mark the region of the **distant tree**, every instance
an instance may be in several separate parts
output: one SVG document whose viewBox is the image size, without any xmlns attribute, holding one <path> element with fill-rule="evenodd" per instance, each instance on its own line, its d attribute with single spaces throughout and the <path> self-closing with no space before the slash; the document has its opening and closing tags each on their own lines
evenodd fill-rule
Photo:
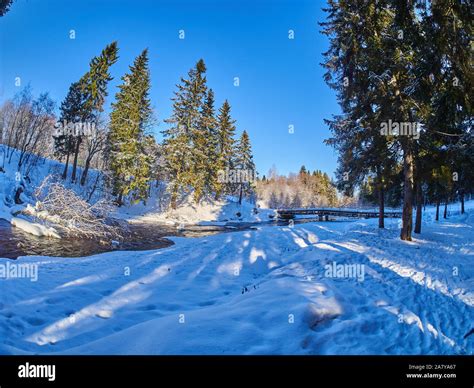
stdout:
<svg viewBox="0 0 474 388">
<path fill-rule="evenodd" d="M 268 180 L 275 180 L 277 178 L 278 174 L 277 168 L 276 167 L 274 163 L 269 170 L 267 176 L 268 174 Z"/>
<path fill-rule="evenodd" d="M 298 193 L 296 193 L 293 198 L 290 205 L 291 208 L 301 208 L 302 206 L 302 202 L 300 197 Z"/>
<path fill-rule="evenodd" d="M 270 197 L 268 203 L 269 208 L 273 209 L 277 209 L 279 206 L 279 201 L 277 196 L 275 192 L 273 190 L 270 195 Z"/>
</svg>

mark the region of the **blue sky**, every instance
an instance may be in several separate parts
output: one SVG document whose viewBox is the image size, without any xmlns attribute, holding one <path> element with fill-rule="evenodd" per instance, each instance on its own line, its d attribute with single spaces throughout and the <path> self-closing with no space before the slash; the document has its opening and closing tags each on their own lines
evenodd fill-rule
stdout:
<svg viewBox="0 0 474 388">
<path fill-rule="evenodd" d="M 125 73 L 135 57 L 145 48 L 149 49 L 152 84 L 151 97 L 159 123 L 155 130 L 158 140 L 165 125 L 164 121 L 171 113 L 171 99 L 177 82 L 202 57 L 207 65 L 208 85 L 215 90 L 217 107 L 228 98 L 239 133 L 245 129 L 250 135 L 258 171 L 264 175 L 274 163 L 280 173 L 296 172 L 303 163 L 309 169 L 320 169 L 332 175 L 336 167 L 336 153 L 322 142 L 331 134 L 322 120 L 339 111 L 334 94 L 324 82 L 320 64 L 328 43 L 316 22 L 324 20 L 324 0 L 206 0 L 202 1 L 162 0 L 15 0 L 10 12 L 0 19 L 0 101 L 12 97 L 19 89 L 15 84 L 15 78 L 20 77 L 23 86 L 30 82 L 35 94 L 48 90 L 59 106 L 70 85 L 87 71 L 89 60 L 100 52 L 103 47 L 114 40 L 118 41 L 120 58 L 110 71 L 114 77 L 109 87 L 108 107 L 113 99 L 121 76 Z M 287 39 L 289 29 L 294 30 L 294 40 Z M 179 30 L 184 30 L 186 39 L 179 39 Z M 234 86 L 234 77 L 239 77 L 240 86 Z M 70 39 L 70 30 L 75 30 L 75 39 Z M 289 125 L 294 125 L 294 134 L 289 133 Z"/>
</svg>

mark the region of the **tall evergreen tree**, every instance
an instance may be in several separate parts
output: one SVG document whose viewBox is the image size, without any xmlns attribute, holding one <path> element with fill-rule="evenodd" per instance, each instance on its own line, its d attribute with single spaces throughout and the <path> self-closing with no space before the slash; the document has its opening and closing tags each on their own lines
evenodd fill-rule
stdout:
<svg viewBox="0 0 474 388">
<path fill-rule="evenodd" d="M 144 201 L 148 198 L 148 190 L 151 174 L 152 156 L 147 154 L 146 149 L 151 146 L 150 139 L 146 133 L 152 119 L 152 110 L 149 96 L 150 82 L 150 75 L 148 65 L 148 51 L 146 48 L 135 60 L 128 73 L 122 77 L 123 82 L 119 87 L 119 91 L 116 95 L 116 100 L 112 105 L 112 111 L 110 115 L 109 153 L 110 167 L 112 178 L 113 191 L 117 198 L 117 204 L 123 205 L 125 197 L 129 197 L 133 202 Z"/>
<path fill-rule="evenodd" d="M 70 155 L 75 151 L 75 140 L 73 135 L 70 131 L 70 126 L 81 121 L 83 116 L 84 102 L 86 97 L 83 91 L 83 86 L 81 85 L 82 79 L 81 81 L 72 83 L 66 96 L 60 107 L 60 115 L 59 120 L 60 130 L 54 137 L 54 151 L 57 156 L 66 158 L 65 164 L 62 176 L 63 179 L 66 179 L 70 160 Z"/>
<path fill-rule="evenodd" d="M 401 240 L 411 240 L 413 204 L 418 203 L 415 232 L 421 232 L 421 205 L 423 201 L 424 186 L 434 184 L 432 154 L 440 156 L 435 163 L 441 168 L 453 170 L 456 160 L 452 151 L 463 148 L 467 142 L 464 136 L 468 131 L 471 114 L 469 91 L 472 87 L 472 73 L 469 69 L 469 26 L 470 12 L 466 3 L 455 1 L 438 2 L 387 0 L 368 2 L 362 0 L 346 1 L 329 0 L 328 19 L 323 25 L 325 34 L 330 37 L 330 49 L 325 53 L 326 81 L 336 90 L 343 113 L 328 122 L 334 137 L 328 141 L 340 151 L 339 179 L 343 175 L 349 176 L 349 182 L 339 182 L 347 187 L 359 185 L 369 176 L 375 175 L 374 185 L 379 187 L 381 210 L 386 189 L 396 194 L 388 185 L 397 182 L 400 161 L 403 168 L 403 210 Z M 419 137 L 403 135 L 381 135 L 376 132 L 381 123 L 389 120 L 398 123 L 418 124 Z"/>
<path fill-rule="evenodd" d="M 384 228 L 384 194 L 391 175 L 396 169 L 398 150 L 393 138 L 388 138 L 380 133 L 381 122 L 389 120 L 392 114 L 389 104 L 383 97 L 387 80 L 386 65 L 382 59 L 384 52 L 381 38 L 389 27 L 392 17 L 390 11 L 384 8 L 382 3 L 378 5 L 361 1 L 349 2 L 331 2 L 330 15 L 327 23 L 321 23 L 325 28 L 324 33 L 330 36 L 331 44 L 329 51 L 325 53 L 326 61 L 324 65 L 328 71 L 325 76 L 330 86 L 338 91 L 338 99 L 344 114 L 334 116 L 332 120 L 326 120 L 334 136 L 326 142 L 339 150 L 339 167 L 337 173 L 339 188 L 349 194 L 369 177 L 373 178 L 374 188 L 378 194 L 379 212 L 379 227 Z"/>
<path fill-rule="evenodd" d="M 204 147 L 200 154 L 205 156 L 203 161 L 201 163 L 204 169 L 203 173 L 204 189 L 206 193 L 210 195 L 217 192 L 219 190 L 218 173 L 217 169 L 218 163 L 218 147 L 219 141 L 217 129 L 217 121 L 215 116 L 214 99 L 214 93 L 212 89 L 209 89 L 204 102 L 202 110 L 200 126 L 204 135 L 202 143 Z"/>
<path fill-rule="evenodd" d="M 247 132 L 244 129 L 236 147 L 234 167 L 236 171 L 240 176 L 238 184 L 239 189 L 239 204 L 241 204 L 243 196 L 250 196 L 254 191 L 254 178 L 256 174 L 252 151 L 249 137 Z"/>
<path fill-rule="evenodd" d="M 116 42 L 113 42 L 104 48 L 99 56 L 92 59 L 90 63 L 89 70 L 78 82 L 71 85 L 69 92 L 64 103 L 64 115 L 75 120 L 73 124 L 83 124 L 96 125 L 98 120 L 99 114 L 103 111 L 103 107 L 107 93 L 107 84 L 112 78 L 109 73 L 110 66 L 116 62 L 118 58 L 118 48 Z M 73 136 L 66 139 L 59 139 L 58 147 L 63 148 L 60 143 L 66 141 L 67 146 L 64 151 L 68 151 L 71 147 L 74 158 L 71 181 L 76 182 L 78 159 L 85 133 L 78 133 Z"/>
<path fill-rule="evenodd" d="M 173 99 L 173 112 L 171 117 L 165 121 L 171 126 L 162 132 L 164 137 L 163 145 L 165 158 L 165 164 L 169 179 L 169 189 L 171 193 L 171 207 L 176 208 L 179 194 L 181 190 L 188 191 L 194 186 L 196 192 L 195 199 L 199 199 L 203 191 L 203 180 L 200 179 L 204 171 L 203 166 L 205 136 L 201 121 L 203 102 L 207 91 L 205 74 L 206 68 L 202 58 L 188 73 L 188 78 L 181 78 L 181 83 L 177 85 L 177 90 Z"/>
<path fill-rule="evenodd" d="M 235 125 L 235 120 L 232 119 L 230 113 L 231 107 L 226 99 L 222 106 L 219 110 L 219 114 L 217 118 L 217 136 L 218 140 L 217 153 L 217 161 L 216 168 L 221 171 L 230 170 L 234 169 L 234 162 L 233 158 L 234 152 L 234 142 L 235 144 L 234 136 L 236 128 Z M 220 198 L 223 193 L 229 194 L 233 194 L 235 186 L 232 182 L 222 182 L 222 185 L 218 186 L 216 192 L 216 198 Z"/>
</svg>

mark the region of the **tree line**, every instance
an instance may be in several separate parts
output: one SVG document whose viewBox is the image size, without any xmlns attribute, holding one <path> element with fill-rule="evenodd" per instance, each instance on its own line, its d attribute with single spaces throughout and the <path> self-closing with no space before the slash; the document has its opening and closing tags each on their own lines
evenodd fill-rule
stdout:
<svg viewBox="0 0 474 388">
<path fill-rule="evenodd" d="M 275 167 L 271 168 L 267 177 L 265 174 L 257 183 L 257 190 L 258 198 L 262 200 L 268 207 L 273 209 L 282 208 L 326 207 L 334 207 L 342 204 L 338 197 L 336 188 L 334 184 L 327 174 L 319 170 L 310 171 L 303 165 L 297 174 L 292 173 L 287 176 L 279 175 Z"/>
<path fill-rule="evenodd" d="M 244 198 L 254 196 L 256 172 L 249 135 L 245 130 L 236 138 L 236 122 L 232 117 L 230 104 L 226 99 L 216 113 L 214 91 L 207 86 L 206 65 L 201 58 L 180 81 L 172 99 L 173 108 L 171 117 L 165 120 L 167 128 L 162 131 L 163 139 L 162 144 L 157 142 L 153 133 L 156 121 L 149 94 L 151 85 L 148 49 L 143 50 L 123 76 L 108 116 L 103 111 L 108 92 L 107 86 L 112 79 L 110 69 L 119 58 L 117 42 L 112 42 L 90 61 L 89 68 L 80 79 L 71 84 L 66 95 L 59 108 L 59 115 L 55 123 L 54 104 L 46 93 L 41 95 L 38 100 L 34 100 L 29 86 L 17 96 L 3 105 L 0 112 L 2 123 L 1 141 L 10 146 L 7 150 L 19 148 L 27 155 L 31 154 L 48 156 L 53 155 L 64 163 L 61 176 L 64 181 L 86 187 L 91 167 L 100 170 L 106 185 L 119 205 L 147 200 L 153 182 L 163 181 L 167 183 L 171 207 L 176 208 L 180 199 L 191 194 L 197 204 L 204 198 L 220 199 L 225 195 L 236 195 L 241 203 Z M 53 148 L 46 144 L 49 136 L 53 138 Z"/>
<path fill-rule="evenodd" d="M 470 54 L 470 34 L 471 12 L 468 2 L 456 0 L 434 1 L 414 0 L 342 1 L 328 0 L 327 19 L 321 25 L 330 42 L 328 51 L 324 53 L 325 81 L 336 91 L 341 113 L 326 120 L 333 136 L 325 141 L 339 151 L 339 166 L 337 171 L 338 187 L 350 194 L 359 187 L 374 193 L 380 208 L 379 226 L 383 227 L 384 200 L 396 201 L 400 197 L 403 208 L 401 239 L 411 241 L 413 226 L 413 209 L 416 204 L 414 232 L 421 233 L 422 218 L 421 205 L 425 203 L 446 203 L 454 199 L 460 199 L 464 213 L 464 197 L 473 191 L 474 144 L 471 130 L 472 112 L 470 93 L 472 89 L 472 58 Z"/>
</svg>

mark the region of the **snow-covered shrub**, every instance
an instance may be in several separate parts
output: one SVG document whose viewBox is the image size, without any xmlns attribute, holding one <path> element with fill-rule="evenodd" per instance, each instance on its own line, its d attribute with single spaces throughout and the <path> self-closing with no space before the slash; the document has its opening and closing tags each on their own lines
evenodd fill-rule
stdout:
<svg viewBox="0 0 474 388">
<path fill-rule="evenodd" d="M 54 181 L 51 176 L 47 176 L 38 187 L 35 192 L 36 203 L 34 215 L 38 218 L 51 221 L 60 226 L 68 235 L 85 238 L 96 238 L 121 239 L 120 228 L 116 225 L 112 225 L 108 217 L 113 205 L 108 200 L 100 200 L 92 204 L 83 199 L 72 190 L 65 187 L 59 182 Z"/>
</svg>

